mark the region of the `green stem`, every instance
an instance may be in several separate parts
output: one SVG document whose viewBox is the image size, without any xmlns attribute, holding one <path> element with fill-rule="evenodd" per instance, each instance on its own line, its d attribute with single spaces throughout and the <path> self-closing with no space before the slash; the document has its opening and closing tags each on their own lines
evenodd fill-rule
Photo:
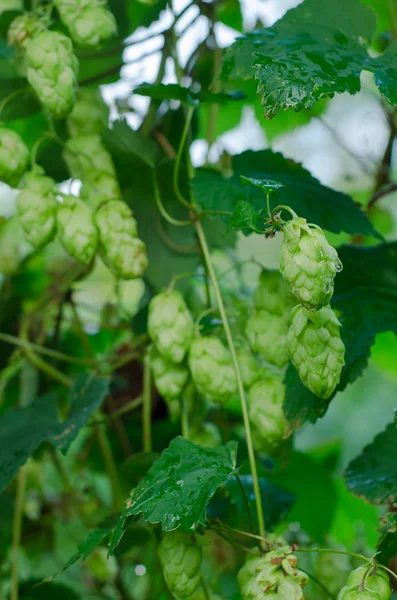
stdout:
<svg viewBox="0 0 397 600">
<path fill-rule="evenodd" d="M 144 358 L 143 373 L 143 448 L 144 452 L 152 452 L 151 420 L 152 400 L 152 389 L 151 372 L 149 355 L 147 353 Z"/>
<path fill-rule="evenodd" d="M 385 570 L 388 574 L 393 576 L 396 580 L 397 582 L 397 574 L 393 571 L 387 567 L 381 564 L 376 563 L 376 567 Z"/>
<path fill-rule="evenodd" d="M 240 488 L 246 510 L 250 525 L 252 533 L 255 531 L 255 528 L 250 506 L 248 498 L 243 486 L 241 479 L 238 473 L 236 473 L 235 476 Z"/>
<path fill-rule="evenodd" d="M 143 403 L 143 397 L 139 396 L 119 409 L 111 413 L 107 418 L 96 421 L 91 423 L 91 425 L 98 424 L 103 424 L 118 418 L 140 407 Z"/>
<path fill-rule="evenodd" d="M 179 185 L 179 172 L 181 160 L 189 130 L 195 107 L 190 107 L 187 111 L 186 116 L 184 127 L 181 138 L 178 150 L 174 168 L 173 179 L 173 185 L 175 194 L 180 203 L 187 207 L 187 208 L 191 209 L 191 205 L 183 196 L 180 190 Z"/>
<path fill-rule="evenodd" d="M 274 213 L 280 210 L 281 209 L 283 209 L 287 211 L 291 214 L 293 218 L 297 218 L 298 216 L 293 209 L 288 206 L 284 205 L 279 205 L 275 207 L 272 212 L 271 215 L 273 218 Z"/>
<path fill-rule="evenodd" d="M 299 568 L 299 569 L 308 575 L 309 579 L 318 585 L 324 592 L 327 596 L 333 600 L 335 600 L 335 596 L 326 588 L 322 582 L 313 575 L 300 567 Z"/>
<path fill-rule="evenodd" d="M 205 600 L 211 600 L 210 593 L 208 589 L 208 587 L 204 579 L 204 577 L 201 578 L 201 583 L 205 598 Z"/>
<path fill-rule="evenodd" d="M 337 554 L 350 556 L 354 558 L 358 558 L 366 563 L 370 563 L 372 561 L 363 555 L 347 551 L 343 551 L 334 549 L 320 548 L 295 548 L 293 552 L 313 553 L 311 552 L 326 553 Z"/>
<path fill-rule="evenodd" d="M 257 515 L 260 535 L 264 537 L 265 529 L 263 509 L 254 452 L 248 412 L 248 408 L 238 360 L 232 335 L 224 304 L 215 272 L 205 234 L 200 221 L 196 221 L 195 225 L 204 256 L 213 285 L 228 344 L 231 354 L 236 374 L 239 394 L 241 400 L 246 438 L 250 465 L 255 496 Z"/>
<path fill-rule="evenodd" d="M 215 103 L 211 103 L 207 132 L 207 136 L 208 148 L 206 158 L 206 164 L 209 160 L 209 155 L 213 144 L 216 138 L 216 127 L 219 110 L 219 104 Z M 213 23 L 212 25 L 212 36 L 215 43 L 213 70 L 213 74 L 212 72 L 213 79 L 211 88 L 214 93 L 218 93 L 221 87 L 218 78 L 219 73 L 221 69 L 222 57 L 222 52 L 216 42 L 216 37 L 213 28 Z"/>
<path fill-rule="evenodd" d="M 157 178 L 156 172 L 153 168 L 153 181 L 155 202 L 158 209 L 163 218 L 168 222 L 173 225 L 178 226 L 185 226 L 192 225 L 192 221 L 190 220 L 181 221 L 173 218 L 166 210 L 162 202 Z"/>
<path fill-rule="evenodd" d="M 19 552 L 22 530 L 23 509 L 24 503 L 24 497 L 26 485 L 26 468 L 22 467 L 19 471 L 16 482 L 17 486 L 12 531 L 11 564 L 11 600 L 18 600 L 19 594 L 19 574 L 18 570 L 19 564 Z"/>
<path fill-rule="evenodd" d="M 94 364 L 98 363 L 97 362 L 95 353 L 91 345 L 88 337 L 84 329 L 83 324 L 79 315 L 74 301 L 70 301 L 70 306 L 73 314 L 74 320 L 74 324 L 77 330 L 78 336 L 87 355 Z"/>
<path fill-rule="evenodd" d="M 13 91 L 7 96 L 6 96 L 0 104 L 0 117 L 6 105 L 16 97 L 24 93 L 30 92 L 32 90 L 31 89 L 28 85 L 27 87 L 18 89 Z"/>
<path fill-rule="evenodd" d="M 199 213 L 199 215 L 200 217 L 204 215 L 216 215 L 231 216 L 234 214 L 233 213 L 229 211 L 215 210 L 204 210 Z"/>
<path fill-rule="evenodd" d="M 266 194 L 266 198 L 267 210 L 269 219 L 272 219 L 272 216 L 270 206 L 270 194 Z"/>
<path fill-rule="evenodd" d="M 153 121 L 157 110 L 158 102 L 152 99 L 147 113 L 142 124 L 141 130 L 144 135 L 149 135 L 152 128 Z M 161 57 L 161 61 L 156 79 L 155 84 L 156 85 L 161 83 L 165 73 L 166 62 L 168 57 L 168 52 L 166 42 L 166 38 L 164 41 L 164 45 Z"/>
<path fill-rule="evenodd" d="M 123 494 L 116 465 L 108 438 L 104 426 L 95 422 L 94 422 L 93 427 L 105 466 L 105 468 L 112 485 L 113 499 L 113 511 L 116 513 L 122 510 L 124 502 Z M 98 415 L 98 411 L 94 417 L 94 418 Z"/>
</svg>

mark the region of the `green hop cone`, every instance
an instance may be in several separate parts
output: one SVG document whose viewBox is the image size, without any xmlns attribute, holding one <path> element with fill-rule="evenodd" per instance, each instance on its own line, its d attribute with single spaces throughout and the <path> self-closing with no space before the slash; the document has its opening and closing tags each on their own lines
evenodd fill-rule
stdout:
<svg viewBox="0 0 397 600">
<path fill-rule="evenodd" d="M 291 323 L 287 337 L 287 344 L 291 360 L 298 372 L 302 382 L 312 393 L 321 398 L 328 399 L 339 382 L 344 360 L 345 348 L 339 333 L 340 323 L 329 305 L 314 313 L 301 306 L 296 306 L 291 313 Z"/>
<path fill-rule="evenodd" d="M 105 203 L 97 209 L 95 216 L 95 221 L 98 229 L 99 235 L 101 255 L 104 261 L 115 274 L 122 279 L 132 279 L 142 277 L 148 263 L 145 244 L 137 237 L 137 225 L 130 208 L 123 201 L 114 200 Z"/>
<path fill-rule="evenodd" d="M 178 599 L 186 598 L 192 595 L 199 586 L 201 581 L 201 577 L 202 549 L 190 536 L 185 534 L 180 528 L 171 532 L 164 532 L 158 548 L 158 553 L 164 576 L 167 585 L 171 593 Z"/>
<path fill-rule="evenodd" d="M 198 392 L 211 401 L 217 403 L 224 403 L 232 397 L 237 391 L 237 380 L 231 354 L 219 338 L 213 337 L 201 337 L 194 339 L 191 345 L 189 355 L 189 365 L 193 381 Z"/>
<path fill-rule="evenodd" d="M 14 46 L 16 49 L 16 66 L 18 71 L 21 75 L 26 76 L 27 68 L 26 51 L 31 39 L 33 39 L 37 34 L 45 29 L 43 22 L 38 17 L 31 13 L 24 13 L 24 14 L 17 16 L 10 25 L 7 32 L 7 41 L 9 46 Z"/>
<path fill-rule="evenodd" d="M 338 597 L 338 600 L 384 600 L 377 593 L 369 590 L 360 590 L 355 586 L 351 588 L 344 587 L 341 591 Z"/>
<path fill-rule="evenodd" d="M 237 351 L 237 356 L 240 369 L 241 376 L 243 383 L 244 387 L 248 389 L 261 377 L 261 372 L 258 366 L 255 358 L 248 348 L 239 348 Z"/>
<path fill-rule="evenodd" d="M 280 270 L 284 278 L 290 287 L 291 291 L 301 304 L 310 310 L 317 311 L 322 307 L 328 305 L 332 297 L 334 288 L 334 279 L 337 272 L 341 270 L 342 266 L 335 249 L 329 244 L 320 228 L 309 225 L 305 219 L 297 217 L 289 221 L 284 228 L 284 238 L 280 256 Z"/>
<path fill-rule="evenodd" d="M 26 57 L 27 61 L 27 78 L 45 109 L 54 117 L 59 119 L 67 116 L 73 108 L 77 84 L 78 61 L 74 54 L 71 39 L 55 31 L 43 31 L 33 38 L 28 45 Z"/>
<path fill-rule="evenodd" d="M 210 422 L 202 423 L 200 427 L 196 429 L 192 429 L 189 434 L 189 440 L 194 443 L 201 446 L 212 448 L 214 448 L 222 444 L 222 440 L 221 435 L 219 430 L 216 425 Z"/>
<path fill-rule="evenodd" d="M 72 111 L 67 120 L 67 126 L 70 137 L 91 134 L 101 134 L 108 125 L 109 113 L 109 109 L 103 99 L 99 88 L 78 88 L 77 97 Z"/>
<path fill-rule="evenodd" d="M 39 166 L 26 175 L 23 188 L 17 198 L 17 203 L 19 219 L 25 233 L 26 238 L 33 247 L 40 248 L 52 240 L 55 234 L 56 228 L 56 214 L 58 204 L 55 197 L 55 181 L 51 178 L 44 175 L 44 171 Z"/>
<path fill-rule="evenodd" d="M 7 128 L 0 127 L 0 181 L 4 182 L 12 187 L 17 187 L 23 174 L 26 170 L 29 160 L 29 151 L 19 134 Z"/>
<path fill-rule="evenodd" d="M 364 586 L 366 591 L 374 592 L 379 595 L 380 600 L 390 600 L 392 593 L 388 575 L 381 569 L 371 568 L 368 573 L 368 565 L 363 565 L 352 571 L 348 577 L 346 584 L 346 588 L 360 587 L 360 586 L 365 576 Z"/>
<path fill-rule="evenodd" d="M 287 344 L 287 337 L 289 321 L 289 316 L 285 314 L 281 316 L 276 315 L 264 310 L 259 310 L 247 320 L 245 332 L 251 348 L 255 352 L 260 353 L 267 362 L 280 368 L 286 365 L 289 359 Z"/>
<path fill-rule="evenodd" d="M 285 388 L 281 378 L 277 375 L 268 373 L 264 378 L 253 385 L 249 392 L 248 398 L 249 408 L 249 418 L 251 425 L 254 444 L 256 449 L 263 452 L 270 453 L 279 448 L 283 441 L 287 431 L 287 423 L 284 417 L 283 408 L 285 396 Z"/>
<path fill-rule="evenodd" d="M 95 48 L 105 41 L 117 34 L 117 24 L 114 16 L 106 7 L 104 2 L 100 0 L 55 0 L 54 3 L 59 13 L 61 19 L 68 29 L 71 37 L 78 47 L 85 48 Z"/>
<path fill-rule="evenodd" d="M 148 331 L 151 338 L 156 345 L 159 352 L 171 361 L 175 363 L 181 363 L 187 352 L 194 334 L 194 325 L 192 317 L 180 292 L 174 290 L 170 291 L 166 291 L 155 296 L 151 301 L 149 306 L 148 325 Z"/>
<path fill-rule="evenodd" d="M 253 297 L 255 307 L 259 310 L 264 310 L 274 315 L 284 316 L 286 312 L 291 310 L 296 303 L 295 299 L 290 291 L 288 286 L 279 271 L 275 271 L 263 270 L 260 275 L 258 284 L 255 290 Z"/>
<path fill-rule="evenodd" d="M 150 353 L 150 363 L 156 387 L 161 396 L 168 402 L 176 401 L 179 409 L 179 399 L 186 384 L 189 378 L 189 371 L 183 364 L 175 364 L 159 353 L 157 349 L 153 346 Z"/>
<path fill-rule="evenodd" d="M 97 249 L 98 241 L 98 235 L 97 230 L 93 222 L 93 216 L 89 207 L 84 204 L 81 200 L 73 196 L 67 196 L 58 208 L 57 215 L 57 227 L 60 240 L 66 251 L 74 258 L 87 265 L 93 260 Z"/>
</svg>

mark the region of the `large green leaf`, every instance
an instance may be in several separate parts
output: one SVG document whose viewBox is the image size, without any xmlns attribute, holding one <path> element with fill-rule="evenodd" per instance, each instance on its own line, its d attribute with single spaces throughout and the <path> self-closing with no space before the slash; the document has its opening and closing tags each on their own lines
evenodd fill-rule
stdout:
<svg viewBox="0 0 397 600">
<path fill-rule="evenodd" d="M 258 211 L 266 206 L 266 197 L 261 190 L 253 188 L 245 188 L 240 179 L 241 175 L 261 180 L 274 180 L 281 183 L 285 186 L 274 192 L 270 199 L 271 208 L 275 208 L 278 204 L 287 204 L 300 215 L 323 228 L 336 233 L 343 231 L 352 234 L 377 235 L 367 217 L 348 195 L 324 186 L 300 165 L 289 159 L 284 158 L 281 153 L 275 153 L 270 150 L 263 151 L 247 151 L 233 157 L 232 163 L 235 175 L 226 179 L 214 171 L 200 170 L 193 181 L 193 189 L 196 200 L 204 209 L 228 211 L 233 212 L 236 205 L 240 200 L 249 201 Z"/>
<path fill-rule="evenodd" d="M 57 406 L 57 400 L 55 394 L 49 394 L 36 400 L 26 408 L 16 408 L 8 411 L 0 419 L 0 493 L 13 478 L 19 469 L 42 442 L 49 441 L 56 448 L 65 452 L 77 434 L 80 428 L 86 424 L 90 416 L 100 405 L 108 392 L 109 384 L 108 380 L 91 375 L 83 375 L 76 378 L 69 397 L 70 405 L 70 410 L 67 418 L 61 422 L 58 415 Z"/>
<path fill-rule="evenodd" d="M 140 95 L 149 97 L 156 100 L 178 100 L 183 103 L 189 105 L 195 105 L 201 102 L 206 103 L 216 103 L 223 104 L 232 101 L 240 101 L 246 98 L 243 92 L 236 91 L 228 93 L 215 93 L 204 90 L 196 90 L 176 84 L 158 84 L 152 85 L 144 83 L 133 90 L 133 93 Z"/>
<path fill-rule="evenodd" d="M 394 504 L 397 500 L 397 463 L 396 459 L 397 437 L 397 424 L 395 420 L 394 422 L 388 425 L 384 431 L 375 437 L 374 441 L 364 449 L 361 455 L 360 455 L 349 464 L 345 476 L 347 485 L 351 492 L 364 498 L 368 501 L 375 504 Z"/>
<path fill-rule="evenodd" d="M 328 2 L 321 0 L 305 0 L 302 4 L 286 13 L 284 17 L 272 27 L 255 31 L 239 38 L 226 54 L 223 69 L 223 79 L 250 79 L 254 77 L 253 64 L 256 69 L 256 77 L 259 81 L 258 91 L 262 97 L 265 115 L 270 118 L 274 116 L 282 109 L 292 107 L 296 110 L 310 109 L 317 100 L 339 93 L 348 92 L 355 95 L 360 89 L 360 75 L 362 70 L 372 71 L 382 93 L 392 105 L 397 102 L 397 88 L 386 80 L 390 77 L 395 79 L 395 68 L 393 69 L 393 50 L 390 57 L 373 58 L 369 56 L 363 42 L 370 42 L 376 32 L 376 18 L 373 11 L 356 0 Z M 382 61 L 387 61 L 386 71 Z"/>
<path fill-rule="evenodd" d="M 158 147 L 150 138 L 146 137 L 130 128 L 125 119 L 121 118 L 112 124 L 112 128 L 105 131 L 103 135 L 105 142 L 112 154 L 117 153 L 127 156 L 131 156 L 138 157 L 150 167 L 154 167 L 158 154 Z"/>
<path fill-rule="evenodd" d="M 110 551 L 113 552 L 122 537 L 126 520 L 132 516 L 142 513 L 145 520 L 151 523 L 160 523 L 163 530 L 169 531 L 181 526 L 187 533 L 205 521 L 206 507 L 218 488 L 226 483 L 236 471 L 237 442 L 230 442 L 226 445 L 213 449 L 201 447 L 182 437 L 176 437 L 153 464 L 146 475 L 133 491 L 127 502 L 118 524 L 114 530 L 110 545 Z"/>
<path fill-rule="evenodd" d="M 379 530 L 381 534 L 377 543 L 377 547 L 380 552 L 380 556 L 378 556 L 378 560 L 382 563 L 387 564 L 391 559 L 397 555 L 397 513 L 387 513 L 381 520 Z"/>
</svg>

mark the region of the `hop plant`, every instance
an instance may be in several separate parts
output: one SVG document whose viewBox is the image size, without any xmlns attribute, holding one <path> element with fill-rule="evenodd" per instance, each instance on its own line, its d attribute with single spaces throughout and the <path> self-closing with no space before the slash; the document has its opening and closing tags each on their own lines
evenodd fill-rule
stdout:
<svg viewBox="0 0 397 600">
<path fill-rule="evenodd" d="M 11 23 L 8 29 L 7 36 L 8 45 L 16 47 L 16 64 L 18 72 L 25 77 L 27 69 L 26 52 L 29 43 L 37 34 L 45 29 L 43 22 L 35 15 L 31 13 L 24 13 L 24 14 L 17 16 Z"/>
<path fill-rule="evenodd" d="M 191 372 L 192 378 L 198 392 L 211 401 L 217 403 L 224 403 L 237 392 L 237 380 L 231 354 L 219 338 L 213 337 L 201 337 L 194 340 L 191 345 L 189 355 L 189 367 Z"/>
<path fill-rule="evenodd" d="M 341 325 L 330 307 L 325 307 L 314 313 L 301 306 L 296 306 L 291 313 L 291 323 L 287 337 L 288 348 L 291 360 L 298 372 L 302 383 L 318 397 L 325 399 L 330 397 L 339 382 L 344 360 L 345 347 L 341 339 L 339 329 Z"/>
<path fill-rule="evenodd" d="M 287 344 L 287 336 L 289 320 L 289 315 L 285 314 L 281 316 L 271 313 L 266 310 L 258 310 L 254 315 L 249 318 L 246 324 L 245 332 L 251 348 L 255 352 L 260 353 L 267 362 L 280 368 L 286 365 L 289 359 Z"/>
<path fill-rule="evenodd" d="M 72 42 L 69 38 L 56 31 L 45 31 L 40 33 L 31 40 L 27 48 L 27 78 L 37 95 L 40 101 L 50 114 L 56 118 L 63 118 L 73 109 L 77 84 L 78 61 L 73 53 Z"/>
<path fill-rule="evenodd" d="M 284 226 L 284 238 L 280 256 L 280 270 L 294 295 L 302 305 L 311 310 L 316 311 L 322 307 L 328 305 L 332 297 L 334 288 L 334 279 L 337 272 L 341 270 L 342 266 L 336 251 L 327 241 L 322 230 L 318 227 L 309 225 L 305 219 L 296 216 Z"/>
<path fill-rule="evenodd" d="M 340 592 L 337 600 L 351 600 L 354 598 L 358 600 L 362 599 L 360 595 L 353 595 L 356 594 L 375 594 L 378 600 L 391 600 L 392 592 L 387 574 L 383 570 L 369 567 L 368 565 L 363 565 L 351 572 L 347 580 L 346 585 Z M 366 596 L 362 596 L 362 598 L 366 598 Z M 369 598 L 373 596 L 368 596 Z"/>
<path fill-rule="evenodd" d="M 18 212 L 19 218 L 27 239 L 35 248 L 39 248 L 48 243 L 54 237 L 56 229 L 56 213 L 58 204 L 55 197 L 55 182 L 52 178 L 45 176 L 42 168 L 37 167 L 25 176 L 24 187 L 17 197 Z"/>
<path fill-rule="evenodd" d="M 105 203 L 97 209 L 95 216 L 95 221 L 98 229 L 100 245 L 101 255 L 104 261 L 115 274 L 122 279 L 131 279 L 142 277 L 148 263 L 145 244 L 137 237 L 137 225 L 130 208 L 123 201 L 114 200 Z"/>
<path fill-rule="evenodd" d="M 73 40 L 79 47 L 86 48 L 93 48 L 97 47 L 103 42 L 117 34 L 117 25 L 114 15 L 109 11 L 101 0 L 55 0 L 55 5 L 63 22 L 66 26 Z"/>
<path fill-rule="evenodd" d="M 253 438 L 256 449 L 263 452 L 271 453 L 281 445 L 286 434 L 287 428 L 287 423 L 284 417 L 283 408 L 285 393 L 285 388 L 281 378 L 275 374 L 268 373 L 263 380 L 259 381 L 253 385 L 249 392 L 248 398 L 249 406 L 249 418 L 251 425 Z"/>
<path fill-rule="evenodd" d="M 297 569 L 297 559 L 291 552 L 289 547 L 285 546 L 261 556 L 250 555 L 238 574 L 238 580 L 241 593 L 243 600 L 264 600 L 267 598 L 275 600 L 303 600 L 303 588 L 309 580 L 306 574 Z"/>
<path fill-rule="evenodd" d="M 8 11 L 18 11 L 23 10 L 23 1 L 21 0 L 2 0 L 0 8 L 0 15 L 5 12 Z"/>
<path fill-rule="evenodd" d="M 23 174 L 26 170 L 29 160 L 29 151 L 19 134 L 7 128 L 0 127 L 0 181 L 4 182 L 12 187 L 17 187 Z"/>
<path fill-rule="evenodd" d="M 90 134 L 101 134 L 107 126 L 109 117 L 109 109 L 103 100 L 99 88 L 79 88 L 73 109 L 67 120 L 67 124 L 69 135 L 73 137 Z"/>
<path fill-rule="evenodd" d="M 160 353 L 174 363 L 181 363 L 185 356 L 193 338 L 194 328 L 193 320 L 181 293 L 173 289 L 173 291 L 166 291 L 155 296 L 151 301 L 149 306 L 148 325 L 148 329 L 149 335 L 155 344 Z"/>
<path fill-rule="evenodd" d="M 150 353 L 150 363 L 156 387 L 158 391 L 165 400 L 171 402 L 175 400 L 177 401 L 177 405 L 179 406 L 179 399 L 186 384 L 189 378 L 189 371 L 183 364 L 175 364 L 159 353 L 157 349 L 153 346 Z"/>
<path fill-rule="evenodd" d="M 261 377 L 261 373 L 259 369 L 255 358 L 248 348 L 239 348 L 237 351 L 237 356 L 240 369 L 241 376 L 243 383 L 244 387 L 248 389 Z"/>
<path fill-rule="evenodd" d="M 74 258 L 87 265 L 93 260 L 98 246 L 98 233 L 93 221 L 93 216 L 90 208 L 77 198 L 73 196 L 67 196 L 58 208 L 57 215 L 57 227 L 60 240 L 66 251 Z"/>
<path fill-rule="evenodd" d="M 376 593 L 368 590 L 360 590 L 356 587 L 352 588 L 348 588 L 344 589 L 343 594 L 338 596 L 338 600 L 382 600 L 380 596 Z"/>
<path fill-rule="evenodd" d="M 283 316 L 292 309 L 296 302 L 294 297 L 290 291 L 288 286 L 279 271 L 275 271 L 263 270 L 260 275 L 258 283 L 253 296 L 255 307 L 259 310 L 264 310 L 274 315 Z"/>
<path fill-rule="evenodd" d="M 222 442 L 220 432 L 216 425 L 210 422 L 205 422 L 197 429 L 193 429 L 189 434 L 190 441 L 201 446 L 212 448 L 219 446 Z"/>
<path fill-rule="evenodd" d="M 177 529 L 171 532 L 164 532 L 158 549 L 158 553 L 164 576 L 167 585 L 170 591 L 176 598 L 180 599 L 190 597 L 200 585 L 201 577 L 202 548 L 195 542 L 191 536 L 184 534 L 181 529 Z"/>
</svg>

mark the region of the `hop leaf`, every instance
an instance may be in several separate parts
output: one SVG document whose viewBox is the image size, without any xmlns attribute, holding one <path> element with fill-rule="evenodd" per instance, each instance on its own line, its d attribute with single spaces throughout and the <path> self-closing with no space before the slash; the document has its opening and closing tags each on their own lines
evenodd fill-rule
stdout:
<svg viewBox="0 0 397 600">
<path fill-rule="evenodd" d="M 230 352 L 223 344 L 219 338 L 213 337 L 210 338 L 202 337 L 194 340 L 191 345 L 189 355 L 189 365 L 193 381 L 199 393 L 211 401 L 219 403 L 225 403 L 231 396 L 237 392 L 237 380 L 235 370 Z"/>
<path fill-rule="evenodd" d="M 332 297 L 334 288 L 334 278 L 337 272 L 341 270 L 342 266 L 336 251 L 327 241 L 322 230 L 308 225 L 305 219 L 297 217 L 289 221 L 284 228 L 284 238 L 280 256 L 280 270 L 294 295 L 302 305 L 311 310 L 317 311 L 323 306 L 328 305 Z"/>
<path fill-rule="evenodd" d="M 284 417 L 283 411 L 283 407 L 285 396 L 285 387 L 280 377 L 269 373 L 264 379 L 254 384 L 249 393 L 249 417 L 251 425 L 253 438 L 256 449 L 263 452 L 271 453 L 281 445 L 287 429 L 287 423 Z"/>
<path fill-rule="evenodd" d="M 19 134 L 9 129 L 0 127 L 0 181 L 6 183 L 12 187 L 17 187 L 23 174 L 27 167 L 29 160 L 29 151 Z"/>
<path fill-rule="evenodd" d="M 98 208 L 96 212 L 95 219 L 99 234 L 101 255 L 104 261 L 117 276 L 123 279 L 132 279 L 142 276 L 147 266 L 147 258 L 145 245 L 141 240 L 137 238 L 137 225 L 130 208 L 122 201 L 115 200 L 107 202 Z"/>
<path fill-rule="evenodd" d="M 74 137 L 87 134 L 101 134 L 108 125 L 109 112 L 109 108 L 103 100 L 99 88 L 79 88 L 76 101 L 72 111 L 67 120 L 67 125 L 70 137 Z"/>
<path fill-rule="evenodd" d="M 83 48 L 93 48 L 97 47 L 103 42 L 117 34 L 117 25 L 114 15 L 106 8 L 101 0 L 55 0 L 55 5 L 60 15 L 61 19 L 68 29 L 73 41 L 79 46 Z"/>
<path fill-rule="evenodd" d="M 325 307 L 314 313 L 300 306 L 296 306 L 291 313 L 291 324 L 288 332 L 287 341 L 291 361 L 297 370 L 303 384 L 318 397 L 325 399 L 329 398 L 338 384 L 344 362 L 345 347 L 341 339 L 339 329 L 341 325 L 330 307 Z"/>
<path fill-rule="evenodd" d="M 43 31 L 33 38 L 27 48 L 27 78 L 44 107 L 56 118 L 63 118 L 71 111 L 74 103 L 77 84 L 78 61 L 73 52 L 71 39 L 55 31 Z"/>
<path fill-rule="evenodd" d="M 221 435 L 219 430 L 216 425 L 210 422 L 206 422 L 201 425 L 198 429 L 193 429 L 189 434 L 189 440 L 194 443 L 202 446 L 210 448 L 214 448 L 222 444 L 222 440 Z"/>
<path fill-rule="evenodd" d="M 179 528 L 171 532 L 164 532 L 158 548 L 158 553 L 165 580 L 170 591 L 176 598 L 186 598 L 192 595 L 198 587 L 201 581 L 202 548 L 196 544 L 191 536 L 187 535 Z"/>
<path fill-rule="evenodd" d="M 98 241 L 98 235 L 97 230 L 93 222 L 93 217 L 90 208 L 77 198 L 72 196 L 67 196 L 59 207 L 57 214 L 57 227 L 60 240 L 66 251 L 74 258 L 88 265 L 94 257 L 97 249 Z"/>
<path fill-rule="evenodd" d="M 366 593 L 368 592 L 376 594 L 379 600 L 390 600 L 392 592 L 387 574 L 381 569 L 371 568 L 367 565 L 363 565 L 351 572 L 347 580 L 346 585 L 341 591 L 339 596 L 340 600 L 353 599 L 359 600 L 362 596 L 354 596 L 353 593 L 363 593 L 360 589 L 362 583 Z M 368 568 L 370 568 L 369 573 Z"/>
<path fill-rule="evenodd" d="M 170 401 L 179 399 L 188 380 L 189 376 L 189 371 L 183 364 L 175 364 L 159 353 L 157 349 L 153 346 L 150 353 L 150 363 L 156 387 L 158 391 L 164 399 Z"/>
<path fill-rule="evenodd" d="M 44 176 L 44 171 L 39 167 L 37 167 L 25 177 L 24 188 L 19 194 L 17 200 L 18 212 L 20 223 L 24 230 L 26 238 L 35 248 L 39 248 L 51 241 L 55 234 L 56 228 L 56 213 L 58 205 L 54 194 L 55 182 L 52 178 Z"/>
<path fill-rule="evenodd" d="M 255 352 L 259 352 L 267 362 L 280 368 L 286 365 L 289 359 L 287 344 L 287 336 L 289 320 L 289 316 L 287 313 L 280 316 L 271 313 L 266 310 L 258 310 L 253 316 L 248 319 L 245 332 L 251 348 Z"/>
<path fill-rule="evenodd" d="M 279 271 L 273 271 L 263 270 L 260 275 L 258 284 L 253 296 L 255 307 L 259 310 L 264 310 L 274 315 L 283 316 L 286 312 L 291 310 L 296 303 L 294 297 L 290 291 L 288 286 Z"/>
<path fill-rule="evenodd" d="M 156 345 L 159 352 L 171 361 L 175 363 L 181 363 L 185 356 L 192 340 L 194 329 L 194 324 L 191 315 L 181 294 L 177 290 L 169 291 L 157 295 L 151 301 L 149 306 L 148 325 L 148 331 L 151 338 Z"/>
</svg>

